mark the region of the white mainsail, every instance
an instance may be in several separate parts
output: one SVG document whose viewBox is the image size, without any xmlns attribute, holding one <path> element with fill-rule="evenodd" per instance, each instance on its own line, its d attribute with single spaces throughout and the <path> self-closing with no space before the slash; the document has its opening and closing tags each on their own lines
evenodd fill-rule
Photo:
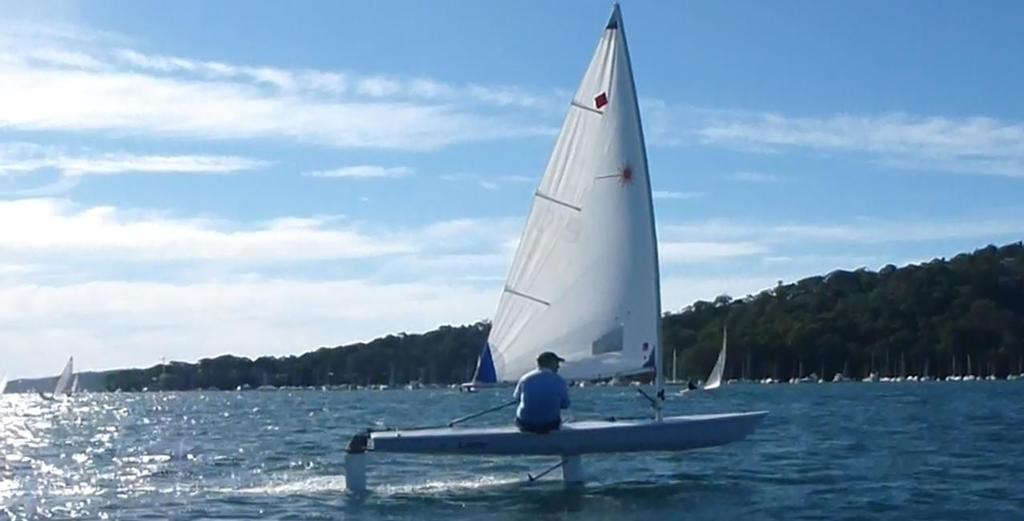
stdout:
<svg viewBox="0 0 1024 521">
<path fill-rule="evenodd" d="M 70 385 L 72 381 L 73 371 L 73 357 L 71 357 L 66 364 L 63 371 L 58 379 L 54 389 L 53 394 L 55 396 L 62 394 L 69 394 Z"/>
<path fill-rule="evenodd" d="M 561 373 L 568 378 L 585 379 L 652 371 L 659 346 L 660 293 L 656 241 L 647 161 L 636 94 L 621 16 L 617 4 L 568 112 L 545 173 L 536 192 L 528 220 L 512 264 L 488 340 L 498 381 L 514 380 L 534 367 L 537 354 L 550 349 L 566 359 Z"/>
<path fill-rule="evenodd" d="M 79 375 L 76 374 L 72 382 L 71 387 L 68 393 L 70 395 L 72 395 L 78 392 L 79 388 Z"/>
<path fill-rule="evenodd" d="M 7 377 L 6 373 L 2 376 L 0 376 L 0 394 L 4 394 L 7 384 Z"/>
<path fill-rule="evenodd" d="M 727 341 L 727 329 L 723 327 L 723 341 L 721 350 L 716 361 L 716 363 L 708 377 L 703 388 L 706 390 L 710 390 L 715 389 L 721 386 L 726 361 Z"/>
</svg>

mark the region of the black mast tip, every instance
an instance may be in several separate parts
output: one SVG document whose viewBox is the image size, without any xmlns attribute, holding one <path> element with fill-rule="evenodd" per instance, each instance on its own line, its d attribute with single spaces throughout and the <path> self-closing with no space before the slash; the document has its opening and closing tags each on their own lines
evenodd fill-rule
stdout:
<svg viewBox="0 0 1024 521">
<path fill-rule="evenodd" d="M 617 2 L 613 4 L 613 11 L 608 23 L 606 26 L 606 29 L 619 29 L 621 22 L 621 14 L 619 5 Z"/>
</svg>

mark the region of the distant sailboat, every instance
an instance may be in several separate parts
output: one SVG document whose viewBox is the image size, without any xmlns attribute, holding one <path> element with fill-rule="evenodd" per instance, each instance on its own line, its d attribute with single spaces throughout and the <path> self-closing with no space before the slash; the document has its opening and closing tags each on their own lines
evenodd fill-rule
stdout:
<svg viewBox="0 0 1024 521">
<path fill-rule="evenodd" d="M 39 393 L 43 398 L 52 400 L 61 395 L 69 395 L 72 393 L 73 365 L 73 357 L 70 357 L 65 366 L 57 381 L 52 393 L 49 397 L 43 393 Z"/>
<path fill-rule="evenodd" d="M 764 418 L 766 411 L 662 417 L 664 395 L 660 330 L 660 280 L 650 181 L 638 105 L 619 5 L 615 6 L 591 62 L 574 97 L 543 178 L 533 195 L 532 208 L 499 301 L 489 336 L 481 353 L 475 377 L 477 383 L 513 382 L 536 366 L 537 355 L 550 349 L 567 359 L 559 373 L 572 380 L 611 379 L 653 373 L 652 419 L 613 419 L 564 423 L 560 429 L 546 434 L 523 433 L 514 426 L 462 428 L 455 425 L 491 410 L 451 421 L 448 427 L 363 432 L 352 437 L 346 455 L 346 482 L 349 490 L 360 491 L 366 488 L 365 456 L 369 452 L 470 455 L 558 455 L 565 484 L 584 483 L 581 455 L 596 453 L 679 451 L 722 445 L 746 438 Z"/>
<path fill-rule="evenodd" d="M 6 389 L 7 383 L 7 377 L 6 373 L 1 377 L 0 378 L 0 394 L 4 394 Z"/>
<path fill-rule="evenodd" d="M 79 375 L 75 374 L 72 384 L 68 393 L 70 395 L 76 394 L 79 390 Z"/>
<path fill-rule="evenodd" d="M 491 352 L 489 347 L 486 343 L 482 349 L 477 361 L 473 376 L 472 381 L 460 384 L 460 390 L 467 392 L 476 392 L 479 388 L 496 386 L 498 383 L 493 361 L 491 357 Z"/>
<path fill-rule="evenodd" d="M 716 389 L 721 386 L 726 361 L 727 343 L 727 329 L 723 326 L 723 343 L 715 365 L 709 375 L 703 388 L 705 390 L 711 390 Z"/>
<path fill-rule="evenodd" d="M 70 395 L 72 391 L 71 386 L 73 382 L 72 380 L 74 375 L 73 362 L 73 356 L 68 361 L 55 386 L 53 393 L 54 397 L 61 394 Z"/>
</svg>

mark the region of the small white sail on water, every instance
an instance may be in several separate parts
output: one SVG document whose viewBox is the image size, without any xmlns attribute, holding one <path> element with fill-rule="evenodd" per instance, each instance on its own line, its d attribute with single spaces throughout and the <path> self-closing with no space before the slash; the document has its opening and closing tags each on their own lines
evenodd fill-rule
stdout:
<svg viewBox="0 0 1024 521">
<path fill-rule="evenodd" d="M 4 394 L 6 389 L 7 383 L 7 377 L 6 373 L 2 376 L 0 376 L 0 394 Z"/>
<path fill-rule="evenodd" d="M 61 374 L 58 379 L 53 392 L 53 396 L 55 397 L 62 394 L 70 394 L 73 372 L 73 356 L 67 362 Z"/>
<path fill-rule="evenodd" d="M 721 386 L 726 361 L 727 341 L 727 329 L 723 327 L 723 340 L 722 347 L 718 356 L 716 363 L 708 377 L 704 386 L 704 390 L 711 390 L 716 389 Z"/>
</svg>

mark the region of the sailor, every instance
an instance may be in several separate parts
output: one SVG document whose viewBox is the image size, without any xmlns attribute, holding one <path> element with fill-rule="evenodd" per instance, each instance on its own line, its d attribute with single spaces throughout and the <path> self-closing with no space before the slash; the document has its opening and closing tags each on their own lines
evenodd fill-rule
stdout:
<svg viewBox="0 0 1024 521">
<path fill-rule="evenodd" d="M 512 397 L 519 400 L 515 423 L 522 432 L 545 433 L 558 429 L 561 423 L 560 410 L 569 408 L 570 403 L 567 383 L 558 373 L 559 363 L 566 361 L 548 350 L 537 357 L 537 368 L 522 376 L 518 382 Z"/>
</svg>

